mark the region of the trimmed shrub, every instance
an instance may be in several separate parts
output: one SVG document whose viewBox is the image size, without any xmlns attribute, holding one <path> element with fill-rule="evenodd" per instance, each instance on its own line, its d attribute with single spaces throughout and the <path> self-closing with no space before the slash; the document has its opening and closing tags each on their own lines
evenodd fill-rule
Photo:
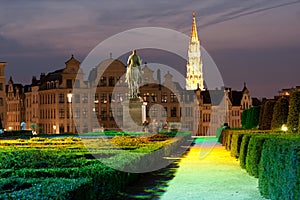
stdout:
<svg viewBox="0 0 300 200">
<path fill-rule="evenodd" d="M 239 158 L 240 152 L 240 148 L 242 140 L 244 134 L 240 133 L 234 133 L 232 134 L 231 145 L 231 156 L 236 157 L 234 158 Z"/>
<path fill-rule="evenodd" d="M 281 138 L 274 138 L 266 140 L 263 148 L 262 153 L 261 161 L 259 167 L 259 189 L 261 193 L 264 197 L 276 200 L 279 199 L 300 199 L 300 138 L 295 138 L 285 139 Z"/>
<path fill-rule="evenodd" d="M 300 115 L 299 113 L 299 117 L 298 128 L 298 133 L 300 133 Z"/>
<path fill-rule="evenodd" d="M 252 107 L 243 111 L 242 116 L 242 127 L 246 129 L 250 129 L 257 128 L 259 123 L 259 118 L 260 114 L 261 106 L 254 106 L 256 107 Z"/>
<path fill-rule="evenodd" d="M 85 199 L 93 199 L 96 197 L 93 196 L 92 187 L 90 179 L 84 178 L 73 179 L 51 178 L 44 178 L 46 179 L 40 178 L 36 179 L 32 178 L 27 179 L 19 178 L 12 178 L 8 179 L 0 179 L 1 190 L 0 193 L 0 199 L 45 199 L 43 200 L 50 199 L 72 199 L 76 200 Z"/>
<path fill-rule="evenodd" d="M 231 146 L 232 132 L 231 131 L 227 131 L 225 132 L 226 136 L 225 146 L 226 150 L 230 150 Z"/>
<path fill-rule="evenodd" d="M 261 123 L 260 129 L 265 130 L 270 130 L 271 128 L 271 123 L 273 114 L 274 106 L 276 101 L 274 100 L 267 100 L 264 105 L 263 108 L 264 109 L 263 114 L 261 120 L 262 120 Z"/>
<path fill-rule="evenodd" d="M 289 108 L 289 103 L 287 99 L 285 98 L 279 98 L 276 102 L 274 108 L 271 125 L 271 129 L 273 130 L 280 129 L 282 125 L 287 123 L 288 112 Z"/>
<path fill-rule="evenodd" d="M 299 117 L 300 111 L 300 91 L 296 91 L 296 90 L 292 92 L 290 99 L 289 114 L 288 113 L 287 125 L 290 131 L 296 132 L 298 128 Z"/>
<path fill-rule="evenodd" d="M 246 170 L 248 173 L 248 174 L 257 178 L 258 178 L 258 169 L 261 156 L 261 152 L 263 147 L 263 144 L 266 138 L 266 135 L 262 136 L 258 135 L 254 135 L 250 138 L 247 151 L 246 162 Z"/>
<path fill-rule="evenodd" d="M 249 142 L 251 135 L 247 134 L 245 134 L 242 139 L 240 150 L 239 158 L 240 162 L 240 164 L 241 168 L 245 169 L 246 167 L 246 159 L 248 147 Z"/>
<path fill-rule="evenodd" d="M 5 154 L 0 154 L 0 168 L 3 169 L 8 169 L 15 168 L 13 169 L 30 168 L 45 168 L 58 167 L 62 167 L 81 166 L 83 162 L 77 162 L 76 157 L 75 155 L 69 154 L 62 154 L 62 152 L 55 151 L 39 150 L 30 150 L 14 149 L 16 150 L 6 152 Z"/>
</svg>

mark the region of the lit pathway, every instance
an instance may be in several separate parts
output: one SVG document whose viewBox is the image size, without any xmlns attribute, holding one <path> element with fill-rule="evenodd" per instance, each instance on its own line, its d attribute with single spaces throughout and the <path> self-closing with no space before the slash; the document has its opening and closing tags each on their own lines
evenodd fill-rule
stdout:
<svg viewBox="0 0 300 200">
<path fill-rule="evenodd" d="M 230 152 L 225 150 L 220 144 L 216 144 L 216 138 L 211 138 L 209 139 L 198 139 L 195 146 L 192 147 L 190 151 L 179 163 L 179 167 L 173 179 L 168 184 L 167 191 L 163 194 L 161 199 L 166 200 L 175 200 L 173 199 L 188 200 L 192 199 L 199 200 L 246 200 L 254 200 L 265 199 L 260 196 L 258 189 L 258 179 L 250 176 L 245 171 L 240 168 L 239 163 L 236 159 L 230 156 Z M 201 154 L 207 154 L 203 158 L 199 158 Z"/>
</svg>

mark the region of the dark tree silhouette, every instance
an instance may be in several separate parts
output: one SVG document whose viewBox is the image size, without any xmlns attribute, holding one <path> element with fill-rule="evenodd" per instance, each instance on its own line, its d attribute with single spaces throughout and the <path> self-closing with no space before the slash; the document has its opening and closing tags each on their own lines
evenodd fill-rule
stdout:
<svg viewBox="0 0 300 200">
<path fill-rule="evenodd" d="M 289 103 L 287 99 L 283 97 L 277 100 L 275 104 L 272 118 L 271 127 L 272 130 L 280 129 L 282 125 L 287 123 L 287 120 L 289 108 Z"/>
<path fill-rule="evenodd" d="M 298 128 L 299 119 L 300 109 L 300 91 L 294 90 L 291 95 L 290 100 L 289 112 L 287 122 L 288 129 L 291 131 L 296 132 Z"/>
</svg>

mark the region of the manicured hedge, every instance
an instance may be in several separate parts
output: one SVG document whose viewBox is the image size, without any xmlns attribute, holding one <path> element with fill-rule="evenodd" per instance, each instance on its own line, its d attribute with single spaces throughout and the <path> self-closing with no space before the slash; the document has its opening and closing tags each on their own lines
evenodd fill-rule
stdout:
<svg viewBox="0 0 300 200">
<path fill-rule="evenodd" d="M 84 199 L 88 200 L 97 198 L 93 195 L 93 188 L 89 179 L 85 178 L 72 179 L 54 178 L 12 178 L 8 179 L 0 179 L 0 199 L 24 199 L 37 200 L 60 199 L 70 199 L 79 200 Z"/>
<path fill-rule="evenodd" d="M 272 133 L 266 134 L 266 131 L 262 134 L 257 131 L 232 131 L 231 129 L 232 134 L 227 134 L 226 141 L 226 145 L 228 142 L 228 135 L 231 135 L 231 154 L 236 157 L 237 153 L 239 153 L 240 164 L 242 168 L 246 168 L 247 172 L 251 175 L 259 178 L 259 188 L 261 193 L 264 197 L 276 200 L 279 199 L 300 199 L 300 134 L 294 134 Z M 237 147 L 239 142 L 240 136 L 242 139 L 239 152 Z"/>
<path fill-rule="evenodd" d="M 234 158 L 239 158 L 240 152 L 240 147 L 244 134 L 240 133 L 234 133 L 232 134 L 231 143 L 231 156 L 236 157 Z"/>
<path fill-rule="evenodd" d="M 246 160 L 248 148 L 249 141 L 251 137 L 251 135 L 249 134 L 245 134 L 242 139 L 242 140 L 240 148 L 240 152 L 239 156 L 240 164 L 241 168 L 245 169 L 246 167 Z"/>
<path fill-rule="evenodd" d="M 291 199 L 300 199 L 300 142 L 299 138 L 274 138 L 266 140 L 263 148 L 260 166 L 259 167 L 259 189 L 261 193 L 264 197 L 276 200 L 279 199 L 283 199 L 287 200 Z"/>
<path fill-rule="evenodd" d="M 255 135 L 250 138 L 247 151 L 246 162 L 246 170 L 248 173 L 248 174 L 257 178 L 258 178 L 258 169 L 262 151 L 263 145 L 267 136 L 265 135 Z"/>
<path fill-rule="evenodd" d="M 88 190 L 91 196 L 96 196 L 102 199 L 112 198 L 126 185 L 130 182 L 137 179 L 138 175 L 139 174 L 135 174 L 118 171 L 103 165 L 99 161 L 97 163 L 82 167 L 64 168 L 43 168 L 37 169 L 29 168 L 25 168 L 17 170 L 13 170 L 9 169 L 5 170 L 1 170 L 1 176 L 9 180 L 13 177 L 23 178 L 24 180 L 32 178 L 41 179 L 53 179 L 57 178 L 64 179 L 78 179 L 85 178 L 90 181 L 85 184 L 88 184 L 92 190 Z M 56 190 L 65 189 L 63 188 L 57 188 Z M 41 184 L 45 184 L 42 181 Z"/>
<path fill-rule="evenodd" d="M 290 98 L 290 103 L 287 121 L 287 124 L 289 131 L 293 132 L 297 132 L 299 120 L 300 110 L 300 91 L 296 90 L 294 90 L 291 95 Z"/>
<path fill-rule="evenodd" d="M 258 127 L 259 119 L 260 112 L 261 106 L 256 106 L 245 110 L 242 113 L 242 118 L 241 116 L 242 122 L 242 127 L 246 129 L 251 129 L 256 128 Z"/>
<path fill-rule="evenodd" d="M 226 133 L 225 131 L 226 137 L 224 138 L 226 138 L 225 142 L 225 146 L 226 150 L 230 150 L 231 146 L 231 144 L 232 132 L 231 131 L 227 131 Z"/>
<path fill-rule="evenodd" d="M 114 199 L 120 190 L 133 181 L 136 181 L 139 176 L 137 173 L 130 173 L 123 171 L 119 171 L 105 165 L 95 158 L 105 157 L 105 160 L 119 166 L 120 169 L 134 169 L 135 166 L 147 168 L 149 166 L 154 168 L 156 163 L 161 163 L 159 159 L 166 161 L 163 157 L 176 154 L 174 153 L 183 146 L 187 146 L 190 139 L 190 133 L 177 134 L 177 138 L 166 139 L 171 136 L 159 136 L 151 137 L 151 141 L 141 137 L 116 137 L 114 141 L 121 148 L 132 145 L 135 150 L 130 150 L 130 154 L 123 153 L 115 148 L 101 148 L 91 152 L 81 148 L 77 148 L 81 139 L 61 139 L 33 138 L 30 140 L 21 140 L 7 141 L 11 144 L 18 143 L 35 144 L 40 142 L 42 146 L 27 147 L 21 146 L 14 147 L 9 145 L 0 149 L 0 199 L 37 199 L 32 195 L 36 193 L 38 199 Z M 67 140 L 74 142 L 75 150 L 66 149 L 65 147 L 56 147 L 55 142 L 64 142 Z M 61 179 L 62 181 L 52 185 L 52 181 Z M 150 151 L 157 152 L 156 156 L 148 154 Z M 85 195 L 80 193 L 81 190 L 88 194 Z M 160 141 L 155 141 L 157 137 Z M 56 191 L 51 193 L 51 189 Z M 42 190 L 40 194 L 38 190 Z M 50 146 L 44 143 L 50 144 Z"/>
</svg>

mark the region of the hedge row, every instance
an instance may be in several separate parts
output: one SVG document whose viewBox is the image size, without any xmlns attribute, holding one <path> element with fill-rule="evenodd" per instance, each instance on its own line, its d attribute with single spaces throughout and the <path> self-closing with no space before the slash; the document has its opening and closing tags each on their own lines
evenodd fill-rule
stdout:
<svg viewBox="0 0 300 200">
<path fill-rule="evenodd" d="M 262 195 L 267 198 L 274 199 L 300 199 L 300 143 L 299 138 L 290 138 L 286 139 L 278 138 L 267 139 L 263 148 L 261 162 L 259 168 L 259 188 Z"/>
<path fill-rule="evenodd" d="M 258 178 L 258 170 L 261 156 L 263 145 L 267 136 L 265 135 L 253 135 L 255 136 L 251 137 L 250 138 L 247 149 L 246 164 L 246 170 L 248 173 L 248 174 L 257 178 Z"/>
<path fill-rule="evenodd" d="M 252 136 L 248 134 L 244 134 L 246 135 L 243 135 L 241 144 L 240 149 L 239 156 L 240 164 L 241 168 L 245 169 L 246 167 L 246 160 L 248 148 L 249 141 L 251 137 Z"/>
<path fill-rule="evenodd" d="M 255 177 L 259 178 L 259 187 L 261 194 L 265 197 L 272 199 L 300 199 L 300 135 L 290 134 L 276 134 L 272 133 L 266 134 L 266 132 L 261 133 L 257 132 L 237 131 L 228 130 L 223 133 L 223 144 L 228 150 L 228 145 L 230 143 L 231 155 L 235 157 L 239 157 L 241 167 L 246 169 L 249 174 Z"/>
<path fill-rule="evenodd" d="M 76 200 L 85 199 L 96 199 L 92 192 L 93 188 L 89 179 L 85 178 L 72 179 L 56 178 L 12 178 L 8 179 L 0 179 L 0 199 L 29 199 L 34 200 L 63 199 L 72 199 Z"/>
<path fill-rule="evenodd" d="M 25 168 L 17 170 L 11 169 L 1 170 L 0 174 L 1 178 L 6 178 L 9 182 L 15 179 L 14 177 L 21 178 L 25 180 L 33 178 L 50 180 L 53 179 L 66 179 L 79 180 L 83 178 L 88 179 L 83 183 L 88 185 L 93 190 L 86 190 L 89 194 L 90 199 L 95 199 L 95 197 L 102 199 L 111 199 L 126 185 L 135 180 L 138 176 L 138 174 L 128 173 L 116 170 L 106 166 L 102 164 L 98 161 L 98 163 L 82 167 L 64 168 L 41 168 L 37 169 L 31 168 Z M 55 186 L 56 193 L 63 193 L 59 190 L 65 190 L 65 187 L 59 187 Z M 70 188 L 74 188 L 74 190 L 70 190 L 68 194 L 76 191 L 77 185 L 73 185 L 71 184 Z M 39 187 L 48 187 L 48 182 L 41 182 Z M 33 193 L 29 193 L 26 189 L 25 193 L 21 191 L 20 195 L 31 195 Z M 19 194 L 16 190 L 12 184 L 12 188 L 7 189 L 15 192 Z M 52 196 L 48 196 L 48 200 L 52 198 Z M 32 199 L 28 196 L 28 198 L 21 198 L 24 199 Z M 29 185 L 28 188 L 34 187 Z M 4 191 L 3 190 L 3 186 L 0 190 Z M 55 187 L 50 185 L 49 187 Z M 78 187 L 82 187 L 80 184 Z M 86 197 L 81 199 L 87 199 Z"/>
<path fill-rule="evenodd" d="M 240 147 L 242 142 L 243 136 L 245 134 L 232 134 L 231 139 L 230 148 L 231 152 L 231 156 L 236 157 L 234 158 L 239 158 L 240 152 Z"/>
<path fill-rule="evenodd" d="M 140 175 L 136 173 L 128 173 L 125 169 L 135 169 L 134 167 L 144 168 L 155 167 L 169 160 L 161 158 L 173 154 L 183 146 L 187 145 L 191 135 L 185 133 L 174 139 L 165 142 L 166 145 L 158 150 L 156 145 L 152 146 L 154 151 L 152 155 L 148 154 L 149 150 L 143 148 L 128 152 L 124 151 L 119 151 L 125 153 L 116 153 L 118 150 L 104 150 L 104 153 L 114 153 L 114 156 L 108 156 L 105 160 L 110 164 L 114 164 L 115 169 L 108 166 L 96 160 L 97 156 L 87 159 L 81 155 L 74 154 L 74 152 L 66 151 L 58 153 L 56 150 L 34 149 L 21 150 L 19 147 L 7 152 L 0 154 L 0 199 L 114 199 L 120 190 L 127 185 L 136 180 Z M 117 169 L 123 169 L 124 171 L 115 170 Z"/>
</svg>

